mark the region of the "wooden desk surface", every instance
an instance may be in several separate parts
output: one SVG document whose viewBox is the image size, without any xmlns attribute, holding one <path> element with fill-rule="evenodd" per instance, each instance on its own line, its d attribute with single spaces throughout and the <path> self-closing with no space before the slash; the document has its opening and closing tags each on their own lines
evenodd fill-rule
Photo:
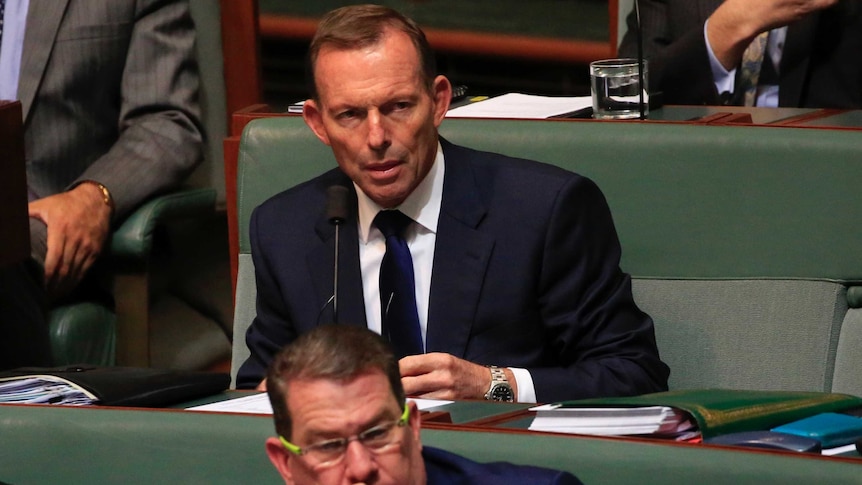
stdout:
<svg viewBox="0 0 862 485">
<path fill-rule="evenodd" d="M 756 125 L 771 124 L 784 120 L 798 117 L 821 111 L 813 108 L 765 108 L 730 106 L 698 106 L 676 105 L 667 105 L 650 112 L 649 119 L 659 121 L 696 122 L 701 119 L 714 114 L 723 112 L 730 113 L 743 113 L 751 115 L 751 122 Z"/>
</svg>

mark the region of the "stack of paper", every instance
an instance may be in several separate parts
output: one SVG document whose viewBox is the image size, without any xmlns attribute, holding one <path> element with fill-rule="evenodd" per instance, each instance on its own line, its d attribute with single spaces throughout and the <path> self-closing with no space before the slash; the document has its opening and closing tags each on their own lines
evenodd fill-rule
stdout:
<svg viewBox="0 0 862 485">
<path fill-rule="evenodd" d="M 688 414 L 671 407 L 663 406 L 630 407 L 614 408 L 610 407 L 598 408 L 562 407 L 558 404 L 551 404 L 531 408 L 537 414 L 529 428 L 533 430 L 595 435 L 676 435 L 696 428 Z"/>
<path fill-rule="evenodd" d="M 91 393 L 79 386 L 64 379 L 47 375 L 39 375 L 37 376 L 17 377 L 0 379 L 0 403 L 54 404 L 75 405 L 89 405 L 97 402 L 97 398 Z"/>
</svg>

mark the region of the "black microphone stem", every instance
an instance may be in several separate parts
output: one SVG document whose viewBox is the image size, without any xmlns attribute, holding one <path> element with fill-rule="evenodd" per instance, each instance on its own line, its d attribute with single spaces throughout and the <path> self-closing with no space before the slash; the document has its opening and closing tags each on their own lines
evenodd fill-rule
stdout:
<svg viewBox="0 0 862 485">
<path fill-rule="evenodd" d="M 338 297 L 339 253 L 340 244 L 339 243 L 340 221 L 334 223 L 335 227 L 335 239 L 334 262 L 333 292 L 333 323 L 338 324 Z"/>
<path fill-rule="evenodd" d="M 643 41 L 643 35 L 642 31 L 638 0 L 635 0 L 634 4 L 636 17 L 637 31 L 636 30 L 637 46 L 638 74 L 639 102 L 640 119 L 645 120 L 646 118 L 645 111 L 644 88 L 645 90 L 644 79 L 644 64 Z"/>
<path fill-rule="evenodd" d="M 338 324 L 338 285 L 339 271 L 340 225 L 347 219 L 348 211 L 348 199 L 349 193 L 346 187 L 338 185 L 334 185 L 327 188 L 326 212 L 326 216 L 330 223 L 334 225 L 335 230 L 334 251 L 334 259 L 333 294 L 331 300 L 333 303 L 333 323 Z"/>
</svg>

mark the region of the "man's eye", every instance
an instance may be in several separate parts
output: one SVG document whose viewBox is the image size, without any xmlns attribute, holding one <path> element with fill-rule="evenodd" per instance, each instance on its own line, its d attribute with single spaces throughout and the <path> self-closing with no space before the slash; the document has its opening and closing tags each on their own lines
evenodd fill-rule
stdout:
<svg viewBox="0 0 862 485">
<path fill-rule="evenodd" d="M 326 453 L 337 453 L 341 451 L 344 447 L 344 440 L 331 440 L 323 442 L 314 445 L 314 448 L 321 452 Z"/>
<path fill-rule="evenodd" d="M 361 437 L 361 440 L 366 443 L 374 443 L 375 441 L 384 440 L 386 439 L 392 427 L 390 426 L 377 426 L 379 427 L 372 428 L 364 432 Z"/>
</svg>

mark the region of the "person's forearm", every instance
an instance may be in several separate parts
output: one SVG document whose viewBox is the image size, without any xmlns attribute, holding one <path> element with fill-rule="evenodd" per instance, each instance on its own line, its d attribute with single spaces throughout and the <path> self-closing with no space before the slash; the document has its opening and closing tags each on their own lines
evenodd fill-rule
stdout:
<svg viewBox="0 0 862 485">
<path fill-rule="evenodd" d="M 726 0 L 710 17 L 707 32 L 709 42 L 717 58 L 726 69 L 730 70 L 739 63 L 746 48 L 757 35 L 775 28 L 782 27 L 799 20 L 814 12 L 834 6 L 839 0 L 761 0 L 754 2 L 747 0 Z"/>
<path fill-rule="evenodd" d="M 716 58 L 726 70 L 730 71 L 738 65 L 746 48 L 751 42 L 762 30 L 761 20 L 748 15 L 739 7 L 737 2 L 728 1 L 720 6 L 709 19 L 707 26 L 707 39 Z"/>
</svg>

